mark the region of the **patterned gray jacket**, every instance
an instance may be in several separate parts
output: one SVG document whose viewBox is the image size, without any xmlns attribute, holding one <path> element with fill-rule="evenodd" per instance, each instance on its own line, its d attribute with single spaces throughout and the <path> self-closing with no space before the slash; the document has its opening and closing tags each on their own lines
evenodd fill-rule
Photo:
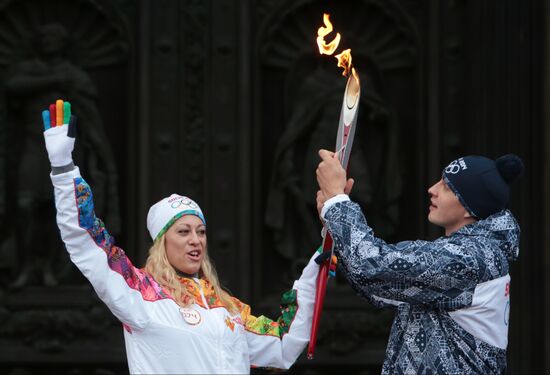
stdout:
<svg viewBox="0 0 550 375">
<path fill-rule="evenodd" d="M 327 201 L 322 212 L 325 223 L 335 242 L 335 251 L 347 280 L 357 292 L 379 307 L 396 307 L 397 313 L 392 327 L 382 371 L 383 374 L 499 374 L 505 372 L 509 308 L 509 263 L 518 257 L 520 228 L 511 213 L 505 210 L 466 226 L 449 236 L 432 241 L 407 241 L 389 245 L 374 235 L 358 205 L 345 196 L 339 195 Z"/>
</svg>

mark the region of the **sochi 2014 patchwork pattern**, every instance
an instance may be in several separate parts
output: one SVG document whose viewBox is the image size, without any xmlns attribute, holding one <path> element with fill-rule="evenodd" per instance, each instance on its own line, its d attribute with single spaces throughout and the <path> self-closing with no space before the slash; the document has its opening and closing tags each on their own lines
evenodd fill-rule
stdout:
<svg viewBox="0 0 550 375">
<path fill-rule="evenodd" d="M 106 229 L 103 222 L 95 216 L 92 192 L 88 184 L 81 178 L 76 178 L 75 182 L 76 200 L 78 205 L 80 226 L 88 232 L 95 242 L 107 255 L 110 268 L 123 276 L 126 282 L 132 289 L 140 291 L 144 299 L 148 301 L 154 301 L 166 298 L 173 298 L 144 270 L 135 268 L 122 249 L 114 245 L 114 239 Z M 264 316 L 256 317 L 250 314 L 250 307 L 234 297 L 235 302 L 240 309 L 247 331 L 258 334 L 275 336 L 280 338 L 287 333 L 298 309 L 297 298 L 297 291 L 293 289 L 283 294 L 281 301 L 281 316 L 275 321 Z M 225 307 L 216 294 L 212 285 L 206 280 L 200 278 L 201 290 L 192 279 L 185 278 L 179 278 L 194 298 L 194 302 L 205 308 Z M 201 294 L 202 290 L 208 306 L 203 305 Z"/>
<path fill-rule="evenodd" d="M 335 242 L 335 250 L 347 279 L 355 290 L 379 307 L 397 306 L 397 312 L 392 328 L 383 369 L 383 374 L 417 374 L 430 373 L 453 374 L 500 374 L 506 369 L 506 351 L 477 339 L 457 324 L 448 313 L 471 305 L 475 289 L 478 284 L 504 276 L 508 273 L 509 262 L 517 258 L 519 250 L 519 226 L 511 213 L 505 210 L 462 228 L 450 236 L 431 241 L 407 241 L 394 244 L 388 244 L 374 235 L 358 205 L 350 201 L 335 203 L 325 214 L 326 225 Z"/>
<path fill-rule="evenodd" d="M 88 232 L 96 244 L 100 248 L 107 254 L 109 267 L 114 271 L 122 275 L 129 287 L 140 292 L 145 301 L 154 301 L 167 298 L 173 299 L 152 277 L 143 270 L 134 267 L 130 260 L 122 249 L 114 245 L 114 239 L 109 233 L 105 227 L 103 222 L 96 216 L 94 211 L 93 196 L 90 187 L 84 179 L 80 178 L 76 178 L 74 182 L 79 215 L 79 225 Z"/>
<path fill-rule="evenodd" d="M 293 289 L 286 292 L 282 295 L 280 308 L 281 314 L 277 320 L 273 320 L 262 315 L 262 316 L 257 317 L 251 314 L 251 311 L 249 306 L 237 300 L 238 303 L 241 307 L 241 315 L 245 323 L 245 327 L 247 331 L 261 335 L 268 335 L 282 338 L 289 330 L 298 310 L 297 290 Z"/>
</svg>

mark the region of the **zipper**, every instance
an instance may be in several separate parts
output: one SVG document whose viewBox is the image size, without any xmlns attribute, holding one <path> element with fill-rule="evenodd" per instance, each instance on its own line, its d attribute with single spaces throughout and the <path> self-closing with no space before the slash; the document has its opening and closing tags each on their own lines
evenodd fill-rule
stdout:
<svg viewBox="0 0 550 375">
<path fill-rule="evenodd" d="M 215 337 L 216 348 L 218 361 L 217 360 L 218 373 L 227 373 L 227 357 L 226 359 L 227 354 L 223 348 L 223 332 L 225 328 L 224 325 L 226 324 L 223 322 L 219 322 L 219 329 L 217 329 L 218 333 L 218 337 Z M 200 279 L 195 279 L 194 277 L 194 281 L 198 284 L 201 297 L 204 305 L 206 309 L 210 310 L 210 308 L 203 292 L 203 288 Z M 210 318 L 212 319 L 218 314 L 214 313 L 214 316 Z"/>
</svg>

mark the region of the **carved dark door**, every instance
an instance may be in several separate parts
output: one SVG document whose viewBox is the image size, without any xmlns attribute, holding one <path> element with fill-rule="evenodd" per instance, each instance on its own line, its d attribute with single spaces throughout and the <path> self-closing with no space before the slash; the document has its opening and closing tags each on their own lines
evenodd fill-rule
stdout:
<svg viewBox="0 0 550 375">
<path fill-rule="evenodd" d="M 362 205 L 377 234 L 388 241 L 437 237 L 442 233 L 426 221 L 427 189 L 437 179 L 444 164 L 459 155 L 476 153 L 494 156 L 513 151 L 523 157 L 528 170 L 510 205 L 522 225 L 522 255 L 512 270 L 513 288 L 509 354 L 510 373 L 541 373 L 550 369 L 543 359 L 549 340 L 547 267 L 550 257 L 542 250 L 550 245 L 548 235 L 548 126 L 543 126 L 543 82 L 544 1 L 507 1 L 319 0 L 165 0 L 161 1 L 101 0 L 0 0 L 0 271 L 0 366 L 6 373 L 21 374 L 40 371 L 118 373 L 127 371 L 121 327 L 67 257 L 56 228 L 48 164 L 41 140 L 40 110 L 57 97 L 69 97 L 79 118 L 79 139 L 74 158 L 93 187 L 99 215 L 137 266 L 143 265 L 150 242 L 144 222 L 149 205 L 175 191 L 195 198 L 205 211 L 209 227 L 209 248 L 223 283 L 238 297 L 252 305 L 254 314 L 276 315 L 281 292 L 289 287 L 321 240 L 315 207 L 317 148 L 333 148 L 345 80 L 331 57 L 319 57 L 314 40 L 324 12 L 328 11 L 345 47 L 352 48 L 353 61 L 362 78 L 362 97 L 350 173 L 357 181 L 352 197 Z M 379 373 L 394 312 L 375 309 L 356 296 L 340 274 L 330 280 L 315 361 L 301 358 L 291 371 L 297 373 L 347 372 Z"/>
</svg>

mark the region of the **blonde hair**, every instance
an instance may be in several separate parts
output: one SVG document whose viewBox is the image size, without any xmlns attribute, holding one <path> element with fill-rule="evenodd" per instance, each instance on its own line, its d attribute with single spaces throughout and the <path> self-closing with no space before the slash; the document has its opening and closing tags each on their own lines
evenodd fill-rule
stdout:
<svg viewBox="0 0 550 375">
<path fill-rule="evenodd" d="M 183 307 L 187 307 L 195 302 L 193 297 L 187 290 L 185 286 L 178 280 L 178 276 L 175 269 L 169 262 L 166 254 L 165 243 L 165 233 L 153 243 L 149 250 L 149 254 L 144 269 L 163 287 L 170 293 L 177 304 Z M 238 308 L 235 303 L 232 296 L 221 287 L 216 271 L 208 255 L 206 247 L 204 257 L 202 261 L 199 273 L 200 277 L 206 279 L 213 287 L 215 293 L 229 312 L 235 314 L 239 312 Z"/>
</svg>

